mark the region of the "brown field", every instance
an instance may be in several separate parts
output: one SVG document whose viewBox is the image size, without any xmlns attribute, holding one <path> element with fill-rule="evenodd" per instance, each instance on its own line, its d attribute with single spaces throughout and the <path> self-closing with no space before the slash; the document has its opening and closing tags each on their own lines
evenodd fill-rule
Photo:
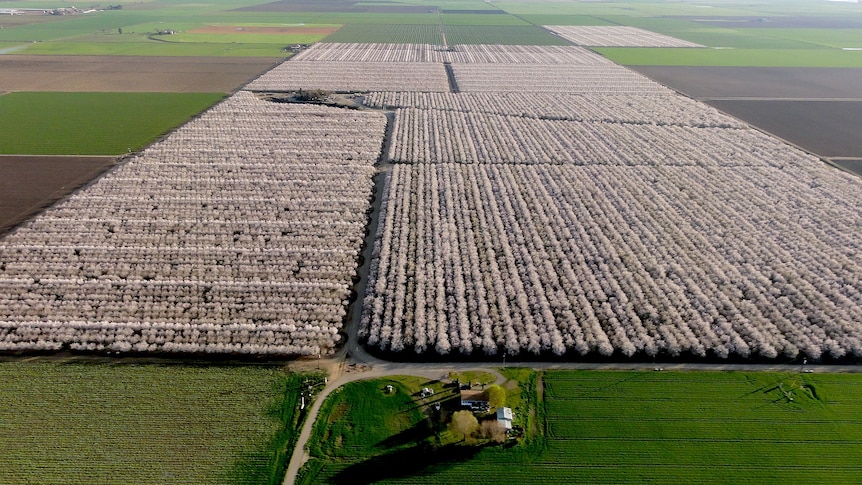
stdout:
<svg viewBox="0 0 862 485">
<path fill-rule="evenodd" d="M 245 33 L 252 34 L 283 34 L 328 35 L 338 30 L 338 27 L 257 27 L 235 26 L 207 26 L 198 29 L 190 30 L 189 33 L 224 34 L 241 34 Z"/>
<path fill-rule="evenodd" d="M 46 56 L 9 55 L 0 57 L 0 91 L 127 92 L 231 92 L 272 67 L 282 59 L 249 57 L 227 58 L 205 57 L 140 57 L 118 56 Z"/>
<path fill-rule="evenodd" d="M 862 99 L 862 69 L 855 68 L 794 68 L 772 67 L 693 67 L 671 66 L 634 66 L 633 69 L 665 85 L 696 98 L 725 97 L 778 98 L 857 98 Z"/>
<path fill-rule="evenodd" d="M 832 162 L 837 165 L 841 166 L 841 167 L 862 177 L 862 158 L 858 159 L 849 159 L 833 160 Z"/>
<path fill-rule="evenodd" d="M 862 101 L 797 101 L 775 100 L 706 100 L 707 103 L 748 123 L 778 136 L 825 158 L 838 157 L 862 157 L 862 138 L 859 131 L 862 126 Z"/>
<path fill-rule="evenodd" d="M 96 178 L 115 163 L 115 159 L 110 157 L 69 157 L 47 156 L 5 156 L 0 156 L 0 171 L 3 175 L 0 179 L 0 235 L 49 206 L 56 201 Z"/>
<path fill-rule="evenodd" d="M 862 69 L 842 68 L 710 67 L 638 66 L 633 69 L 669 87 L 705 102 L 756 127 L 773 134 L 824 158 L 842 157 L 849 158 L 862 158 L 862 139 L 859 135 L 859 128 L 862 124 Z M 858 173 L 862 171 L 859 165 L 851 163 L 845 167 Z"/>
</svg>

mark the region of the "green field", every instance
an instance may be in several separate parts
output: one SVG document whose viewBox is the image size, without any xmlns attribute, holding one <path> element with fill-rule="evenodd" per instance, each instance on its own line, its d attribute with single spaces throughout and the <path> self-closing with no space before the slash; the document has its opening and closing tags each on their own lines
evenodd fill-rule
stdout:
<svg viewBox="0 0 862 485">
<path fill-rule="evenodd" d="M 465 14 L 461 13 L 455 14 L 444 14 L 439 15 L 442 23 L 447 26 L 455 25 L 466 26 L 529 26 L 529 23 L 517 17 L 506 14 L 479 14 L 471 13 Z"/>
<path fill-rule="evenodd" d="M 0 146 L 3 154 L 78 155 L 117 155 L 142 148 L 157 138 L 223 98 L 223 94 L 203 93 L 36 93 L 16 92 L 0 96 Z"/>
<path fill-rule="evenodd" d="M 555 372 L 546 374 L 547 449 L 540 459 L 545 465 L 557 464 L 570 480 L 608 483 L 641 483 L 647 481 L 670 483 L 774 483 L 779 476 L 782 483 L 853 483 L 858 481 L 862 468 L 858 458 L 862 450 L 862 376 L 753 373 Z"/>
<path fill-rule="evenodd" d="M 8 362 L 0 365 L 0 483 L 62 484 L 256 484 L 281 483 L 284 456 L 296 434 L 298 389 L 307 378 L 272 367 L 248 367 L 36 362 Z"/>
<path fill-rule="evenodd" d="M 471 483 L 483 484 L 634 483 L 858 483 L 862 466 L 862 376 L 725 372 L 678 372 L 554 371 L 543 374 L 544 393 L 535 418 L 545 433 L 512 447 L 445 447 L 436 451 L 414 443 L 417 437 L 428 436 L 417 431 L 415 407 L 406 396 L 383 396 L 383 380 L 348 386 L 325 408 L 329 417 L 326 426 L 318 426 L 320 446 L 312 448 L 312 455 L 329 457 L 325 462 L 313 460 L 302 483 L 388 483 L 411 484 Z M 530 414 L 518 398 L 516 416 Z M 530 390 L 529 371 L 523 371 L 522 380 Z M 397 424 L 380 423 L 382 416 Z"/>
<path fill-rule="evenodd" d="M 451 45 L 466 44 L 492 44 L 515 45 L 570 45 L 570 43 L 560 37 L 551 34 L 546 30 L 533 26 L 482 26 L 446 25 L 446 31 L 447 43 Z"/>
<path fill-rule="evenodd" d="M 478 25 L 446 24 L 444 28 L 448 45 L 463 44 L 541 45 L 568 45 L 568 42 L 538 27 L 530 25 Z M 395 25 L 373 24 L 348 24 L 326 38 L 324 42 L 401 43 L 428 44 L 440 45 L 442 41 L 440 25 Z M 487 17 L 506 17 L 504 16 L 488 15 Z"/>
<path fill-rule="evenodd" d="M 418 24 L 414 25 L 404 24 L 369 24 L 355 23 L 345 25 L 337 31 L 325 38 L 324 42 L 337 43 L 394 43 L 417 44 L 441 44 L 440 25 Z"/>
</svg>

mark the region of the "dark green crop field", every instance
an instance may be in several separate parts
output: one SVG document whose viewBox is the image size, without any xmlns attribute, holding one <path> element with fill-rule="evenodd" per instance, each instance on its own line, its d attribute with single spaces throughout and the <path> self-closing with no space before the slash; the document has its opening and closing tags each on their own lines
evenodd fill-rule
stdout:
<svg viewBox="0 0 862 485">
<path fill-rule="evenodd" d="M 116 155 L 139 149 L 220 100 L 225 95 L 207 93 L 35 93 L 16 92 L 0 96 L 0 145 L 3 154 L 82 155 Z"/>
</svg>

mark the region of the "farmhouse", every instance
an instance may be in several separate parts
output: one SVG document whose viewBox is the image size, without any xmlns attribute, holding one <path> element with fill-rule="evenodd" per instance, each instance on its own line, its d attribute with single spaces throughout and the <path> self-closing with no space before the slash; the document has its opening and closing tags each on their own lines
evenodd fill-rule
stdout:
<svg viewBox="0 0 862 485">
<path fill-rule="evenodd" d="M 512 429 L 513 414 L 511 408 L 507 407 L 498 408 L 496 413 L 497 421 L 504 429 L 508 431 Z"/>
<path fill-rule="evenodd" d="M 490 404 L 484 390 L 462 390 L 460 392 L 461 408 L 468 408 L 473 411 L 486 412 L 490 409 Z"/>
</svg>

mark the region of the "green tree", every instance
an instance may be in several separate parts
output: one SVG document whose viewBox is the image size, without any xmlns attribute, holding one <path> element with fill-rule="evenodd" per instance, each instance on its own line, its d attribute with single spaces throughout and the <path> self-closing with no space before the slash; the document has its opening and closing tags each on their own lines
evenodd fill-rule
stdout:
<svg viewBox="0 0 862 485">
<path fill-rule="evenodd" d="M 505 406 L 506 400 L 506 392 L 500 385 L 494 384 L 487 388 L 486 392 L 488 397 L 489 403 L 491 407 L 497 408 Z"/>
<path fill-rule="evenodd" d="M 465 410 L 453 413 L 450 425 L 450 431 L 457 436 L 462 436 L 462 441 L 466 441 L 473 433 L 479 429 L 479 424 L 477 419 L 471 411 Z"/>
</svg>

